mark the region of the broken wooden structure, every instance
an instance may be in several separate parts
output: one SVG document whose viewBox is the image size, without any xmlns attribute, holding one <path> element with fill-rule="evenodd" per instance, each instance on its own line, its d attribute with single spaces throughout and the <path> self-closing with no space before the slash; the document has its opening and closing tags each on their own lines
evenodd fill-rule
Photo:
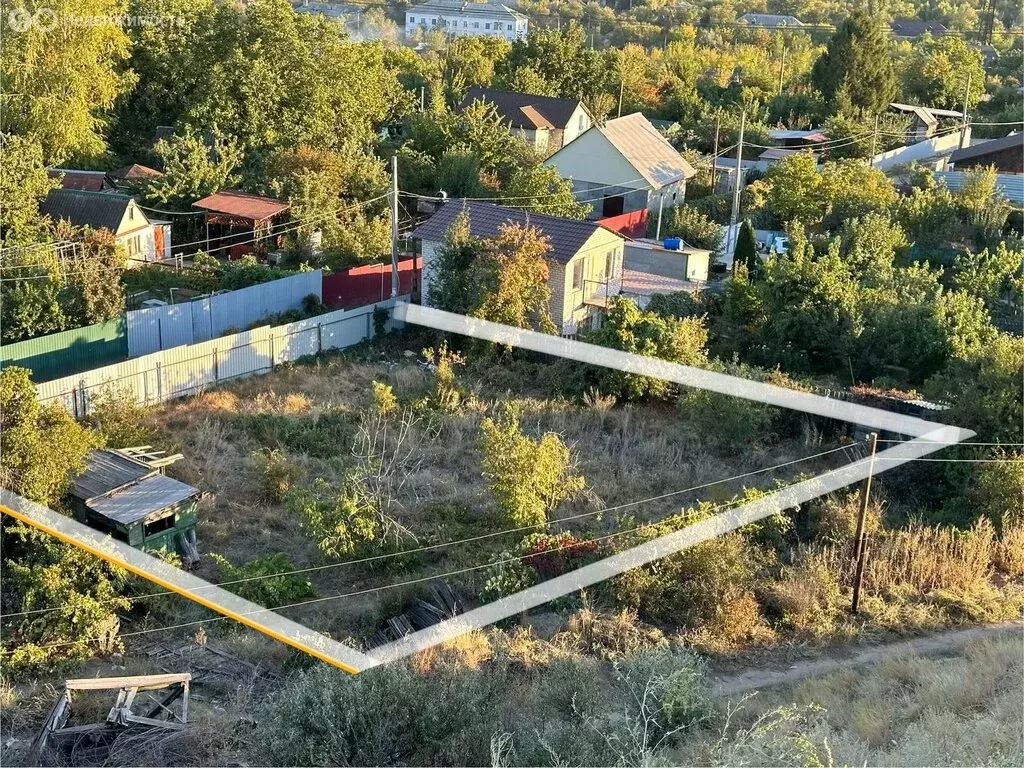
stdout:
<svg viewBox="0 0 1024 768">
<path fill-rule="evenodd" d="M 76 519 L 142 550 L 177 552 L 187 566 L 199 561 L 196 531 L 197 505 L 201 492 L 193 487 L 163 474 L 163 469 L 182 457 L 179 453 L 167 457 L 162 451 L 152 451 L 148 445 L 131 448 L 92 450 L 86 458 L 86 469 L 74 481 L 69 494 Z"/>
<path fill-rule="evenodd" d="M 368 640 L 369 649 L 379 647 L 400 639 L 416 631 L 424 629 L 456 616 L 462 609 L 457 597 L 448 583 L 441 581 L 430 586 L 428 600 L 419 599 L 413 600 L 402 614 L 388 619 L 385 626 Z"/>
<path fill-rule="evenodd" d="M 31 759 L 36 765 L 45 748 L 72 749 L 82 740 L 94 745 L 109 743 L 128 728 L 153 729 L 157 731 L 183 731 L 187 725 L 189 688 L 191 677 L 190 673 L 172 673 L 159 675 L 72 679 L 66 681 L 64 691 L 54 704 L 31 747 Z M 84 691 L 117 691 L 116 699 L 104 722 L 68 725 L 74 711 L 74 693 Z M 140 713 L 133 708 L 145 706 Z M 180 700 L 180 707 L 171 707 Z"/>
</svg>

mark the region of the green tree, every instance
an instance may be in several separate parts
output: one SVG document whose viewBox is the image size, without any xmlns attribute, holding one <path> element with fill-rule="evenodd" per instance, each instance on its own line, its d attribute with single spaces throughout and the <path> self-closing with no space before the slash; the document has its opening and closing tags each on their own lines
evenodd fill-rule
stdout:
<svg viewBox="0 0 1024 768">
<path fill-rule="evenodd" d="M 518 225 L 502 224 L 498 236 L 482 239 L 479 257 L 472 263 L 470 278 L 478 294 L 468 314 L 491 321 L 523 328 L 537 327 L 546 332 L 554 332 L 554 327 L 549 315 L 550 290 L 548 286 L 549 267 L 547 257 L 551 249 L 548 239 L 533 227 Z"/>
<path fill-rule="evenodd" d="M 953 267 L 953 280 L 956 287 L 983 300 L 988 310 L 994 314 L 1004 305 L 1021 307 L 1024 303 L 1024 252 L 1019 245 L 1012 247 L 1005 242 L 1001 242 L 994 248 L 977 252 L 967 251 L 956 256 Z"/>
<path fill-rule="evenodd" d="M 815 157 L 810 153 L 797 153 L 786 158 L 769 168 L 764 178 L 768 185 L 765 207 L 783 223 L 797 222 L 805 226 L 812 226 L 820 222 L 826 213 L 822 177 L 818 171 Z"/>
<path fill-rule="evenodd" d="M 963 110 L 965 94 L 968 96 L 968 110 L 974 110 L 985 91 L 985 72 L 982 67 L 981 54 L 977 49 L 959 36 L 945 35 L 934 38 L 926 34 L 915 43 L 913 51 L 906 63 L 902 73 L 903 90 L 907 99 L 914 103 L 945 109 Z M 969 81 L 970 93 L 966 93 Z"/>
<path fill-rule="evenodd" d="M 723 228 L 705 214 L 688 205 L 679 205 L 665 211 L 662 229 L 663 237 L 679 237 L 690 246 L 709 250 L 715 255 L 721 251 L 724 239 Z"/>
<path fill-rule="evenodd" d="M 432 306 L 451 312 L 466 315 L 475 304 L 475 287 L 472 281 L 472 266 L 480 253 L 480 243 L 478 239 L 471 236 L 468 215 L 464 210 L 455 219 L 447 232 L 443 243 L 436 253 L 427 295 L 428 303 Z"/>
<path fill-rule="evenodd" d="M 583 99 L 602 91 L 606 77 L 605 66 L 600 53 L 590 47 L 587 31 L 577 22 L 573 21 L 561 30 L 535 27 L 525 39 L 514 41 L 507 57 L 498 67 L 496 76 L 499 82 L 511 85 L 516 79 L 516 73 L 522 68 L 529 68 L 532 78 L 539 78 L 545 83 L 550 84 L 553 95 L 569 98 Z"/>
<path fill-rule="evenodd" d="M 888 31 L 880 18 L 867 9 L 856 9 L 840 23 L 828 44 L 826 51 L 815 63 L 811 72 L 812 83 L 823 95 L 827 103 L 838 111 L 859 115 L 873 115 L 883 113 L 895 96 L 897 84 L 890 47 Z"/>
<path fill-rule="evenodd" d="M 237 183 L 240 177 L 235 173 L 242 161 L 242 153 L 235 140 L 218 136 L 208 145 L 199 134 L 187 133 L 158 141 L 154 149 L 163 171 L 162 175 L 147 180 L 142 191 L 145 199 L 152 204 L 173 207 L 184 210 L 197 200 Z"/>
<path fill-rule="evenodd" d="M 745 265 L 749 275 L 754 276 L 759 272 L 761 265 L 761 260 L 757 252 L 757 245 L 754 229 L 749 220 L 744 220 L 740 227 L 735 248 L 734 263 Z"/>
<path fill-rule="evenodd" d="M 39 141 L 46 164 L 63 164 L 68 161 L 87 162 L 102 155 L 106 148 L 103 135 L 106 111 L 135 83 L 135 74 L 122 66 L 129 54 L 130 41 L 120 25 L 107 23 L 82 25 L 75 22 L 80 18 L 111 18 L 120 16 L 124 9 L 124 0 L 49 0 L 44 4 L 14 0 L 4 4 L 5 24 L 4 44 L 0 53 L 0 90 L 4 95 L 4 107 L 0 112 L 0 133 L 13 133 Z M 9 24 L 10 13 L 30 13 L 46 8 L 45 23 L 32 23 L 16 29 Z"/>
<path fill-rule="evenodd" d="M 708 335 L 702 317 L 675 318 L 642 311 L 632 301 L 614 296 L 599 328 L 585 335 L 587 342 L 680 364 L 701 367 L 707 363 L 706 347 Z M 601 369 L 594 386 L 603 393 L 615 395 L 621 400 L 638 400 L 648 398 L 668 398 L 675 390 L 674 385 L 663 380 L 614 370 Z M 581 380 L 584 386 L 589 382 Z"/>
<path fill-rule="evenodd" d="M 515 207 L 525 208 L 531 211 L 572 219 L 584 220 L 591 210 L 591 205 L 581 203 L 576 199 L 571 179 L 562 178 L 555 167 L 537 163 L 533 165 L 513 169 L 500 194 Z"/>
<path fill-rule="evenodd" d="M 573 463 L 570 450 L 556 433 L 549 432 L 534 440 L 524 435 L 520 428 L 521 411 L 517 405 L 508 404 L 500 419 L 485 418 L 481 424 L 481 441 L 483 453 L 483 475 L 498 506 L 513 526 L 544 526 L 549 514 L 563 501 L 584 488 L 584 477 L 572 473 Z"/>
<path fill-rule="evenodd" d="M 70 484 L 72 474 L 83 470 L 85 456 L 94 441 L 92 434 L 77 423 L 65 409 L 58 404 L 42 405 L 37 400 L 35 388 L 30 379 L 30 371 L 17 367 L 7 367 L 0 372 L 0 470 L 3 476 L 0 485 L 38 503 L 55 506 Z"/>
<path fill-rule="evenodd" d="M 5 246 L 28 245 L 40 239 L 43 227 L 39 217 L 39 205 L 51 189 L 59 186 L 59 180 L 50 178 L 45 169 L 42 148 L 36 140 L 19 136 L 0 134 L 0 202 L 0 240 Z M 10 258 L 4 260 L 10 263 Z"/>
</svg>

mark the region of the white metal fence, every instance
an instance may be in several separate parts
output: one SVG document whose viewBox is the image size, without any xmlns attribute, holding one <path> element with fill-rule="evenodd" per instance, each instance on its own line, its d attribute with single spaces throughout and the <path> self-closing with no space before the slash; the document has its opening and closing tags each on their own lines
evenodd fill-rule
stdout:
<svg viewBox="0 0 1024 768">
<path fill-rule="evenodd" d="M 322 275 L 320 271 L 311 271 L 179 304 L 131 311 L 126 313 L 129 357 L 135 357 L 183 345 L 189 345 L 214 339 L 229 330 L 243 328 L 271 315 L 301 307 L 304 298 L 312 293 L 322 300 Z"/>
<path fill-rule="evenodd" d="M 266 326 L 202 342 L 159 351 L 123 362 L 36 385 L 38 397 L 43 403 L 58 402 L 79 419 L 89 414 L 93 396 L 109 387 L 128 393 L 139 403 L 153 404 L 193 394 L 217 383 L 245 376 L 269 372 L 278 365 L 320 352 L 352 346 L 374 335 L 374 310 L 379 307 L 388 310 L 387 331 L 392 328 L 391 313 L 394 303 L 389 301 L 350 310 L 340 310 L 304 320 L 279 326 Z"/>
</svg>

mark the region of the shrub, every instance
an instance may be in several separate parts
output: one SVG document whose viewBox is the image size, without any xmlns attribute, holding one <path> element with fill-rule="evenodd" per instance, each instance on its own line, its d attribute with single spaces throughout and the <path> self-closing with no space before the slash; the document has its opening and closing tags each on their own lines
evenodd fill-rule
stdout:
<svg viewBox="0 0 1024 768">
<path fill-rule="evenodd" d="M 424 349 L 422 353 L 425 358 L 433 362 L 434 368 L 434 394 L 431 403 L 438 409 L 447 412 L 454 412 L 463 400 L 463 395 L 456 381 L 454 366 L 463 364 L 464 360 L 459 354 L 449 349 L 446 341 L 440 347 Z"/>
<path fill-rule="evenodd" d="M 284 499 L 290 511 L 301 516 L 304 528 L 316 543 L 319 550 L 327 557 L 338 558 L 350 555 L 367 546 L 375 543 L 379 546 L 385 533 L 380 514 L 368 493 L 356 482 L 346 481 L 339 488 L 335 488 L 322 478 L 317 478 L 311 486 L 293 488 Z"/>
<path fill-rule="evenodd" d="M 107 385 L 91 397 L 88 417 L 86 423 L 98 432 L 105 444 L 112 448 L 121 448 L 144 445 L 152 438 L 153 431 L 146 423 L 150 409 L 137 401 L 129 388 Z"/>
<path fill-rule="evenodd" d="M 724 237 L 722 227 L 706 215 L 688 205 L 681 205 L 673 208 L 665 213 L 662 232 L 666 237 L 681 237 L 687 245 L 708 250 L 716 253 L 721 250 Z"/>
<path fill-rule="evenodd" d="M 296 569 L 293 564 L 283 553 L 276 553 L 252 560 L 240 566 L 234 566 L 224 557 L 216 553 L 210 553 L 211 559 L 217 564 L 220 583 L 224 584 L 224 588 L 244 598 L 267 608 L 275 608 L 283 605 L 287 605 L 317 596 L 310 582 L 298 575 L 275 575 L 286 574 Z M 239 582 L 233 584 L 224 582 Z"/>
<path fill-rule="evenodd" d="M 268 449 L 264 448 L 254 452 L 250 456 L 250 461 L 258 477 L 263 497 L 272 502 L 276 503 L 282 501 L 287 493 L 302 479 L 303 473 L 300 467 L 288 459 L 284 452 L 279 449 Z"/>
<path fill-rule="evenodd" d="M 645 650 L 667 645 L 667 640 L 660 630 L 639 620 L 635 610 L 628 609 L 609 615 L 599 613 L 585 606 L 570 616 L 568 629 L 554 638 L 553 643 L 587 655 L 610 660 L 621 659 Z"/>
<path fill-rule="evenodd" d="M 569 449 L 555 433 L 546 433 L 537 441 L 523 435 L 520 428 L 520 413 L 519 407 L 509 404 L 500 422 L 487 418 L 482 422 L 483 472 L 496 503 L 514 526 L 543 525 L 547 520 L 547 514 L 564 500 L 584 488 L 584 478 L 571 474 L 572 458 Z"/>
<path fill-rule="evenodd" d="M 768 588 L 764 599 L 767 611 L 776 616 L 782 626 L 799 631 L 821 636 L 831 631 L 836 617 L 841 609 L 840 602 L 841 597 L 837 574 L 826 560 L 817 555 L 804 553 L 799 557 L 796 565 L 783 568 L 779 578 Z"/>
<path fill-rule="evenodd" d="M 386 416 L 398 410 L 398 401 L 391 386 L 383 382 L 373 381 L 372 386 L 373 408 L 378 414 Z"/>
</svg>

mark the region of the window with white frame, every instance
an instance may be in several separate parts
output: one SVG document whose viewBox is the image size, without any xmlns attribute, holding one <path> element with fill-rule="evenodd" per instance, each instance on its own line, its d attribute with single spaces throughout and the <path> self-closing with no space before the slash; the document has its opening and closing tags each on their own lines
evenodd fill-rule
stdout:
<svg viewBox="0 0 1024 768">
<path fill-rule="evenodd" d="M 611 249 L 606 253 L 605 275 L 609 279 L 614 279 L 616 275 L 616 249 Z"/>
<path fill-rule="evenodd" d="M 574 290 L 582 290 L 584 283 L 584 271 L 585 263 L 582 259 L 574 263 L 573 267 L 572 286 Z"/>
<path fill-rule="evenodd" d="M 485 23 L 485 28 L 486 30 L 490 30 L 491 28 L 491 23 Z"/>
</svg>

